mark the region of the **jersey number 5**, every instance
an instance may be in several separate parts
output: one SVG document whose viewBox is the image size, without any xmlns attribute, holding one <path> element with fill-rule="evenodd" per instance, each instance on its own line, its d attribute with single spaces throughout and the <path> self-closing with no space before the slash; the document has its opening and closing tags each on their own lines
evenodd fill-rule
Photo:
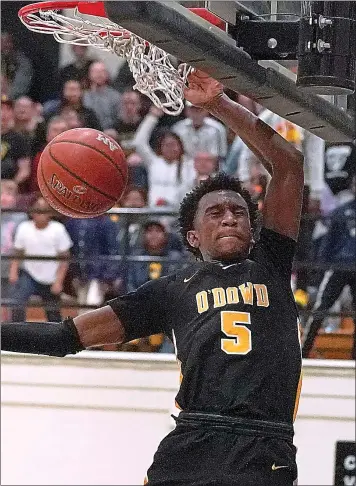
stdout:
<svg viewBox="0 0 356 486">
<path fill-rule="evenodd" d="M 247 328 L 246 324 L 251 324 L 250 317 L 250 313 L 245 312 L 221 311 L 221 331 L 229 338 L 221 338 L 221 348 L 225 353 L 229 354 L 246 355 L 252 350 L 251 331 Z"/>
</svg>

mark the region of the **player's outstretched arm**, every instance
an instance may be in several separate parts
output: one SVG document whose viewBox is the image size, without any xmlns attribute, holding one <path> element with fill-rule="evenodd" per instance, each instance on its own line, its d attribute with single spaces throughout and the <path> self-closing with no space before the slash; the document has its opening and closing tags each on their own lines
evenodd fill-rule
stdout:
<svg viewBox="0 0 356 486">
<path fill-rule="evenodd" d="M 200 71 L 194 71 L 188 78 L 189 85 L 185 90 L 185 97 L 195 105 L 204 107 L 241 137 L 243 141 L 252 151 L 272 176 L 265 200 L 263 211 L 264 226 L 296 240 L 298 235 L 304 182 L 303 163 L 303 157 L 301 153 L 268 125 L 242 106 L 228 98 L 223 92 L 223 85 Z"/>
<path fill-rule="evenodd" d="M 124 327 L 110 306 L 107 306 L 85 313 L 73 319 L 71 318 L 66 319 L 60 323 L 6 323 L 1 325 L 1 350 L 23 353 L 39 354 L 62 357 L 69 354 L 74 354 L 86 348 L 105 344 L 116 343 L 121 343 L 124 339 Z"/>
</svg>

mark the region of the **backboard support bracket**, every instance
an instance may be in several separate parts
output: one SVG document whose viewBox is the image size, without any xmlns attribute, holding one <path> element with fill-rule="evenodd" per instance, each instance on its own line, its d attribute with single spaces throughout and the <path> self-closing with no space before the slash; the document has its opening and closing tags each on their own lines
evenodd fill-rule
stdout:
<svg viewBox="0 0 356 486">
<path fill-rule="evenodd" d="M 181 61 L 207 72 L 223 83 L 227 88 L 250 97 L 275 113 L 328 141 L 337 142 L 347 142 L 355 139 L 355 120 L 340 109 L 324 99 L 314 94 L 308 94 L 297 88 L 294 82 L 275 70 L 262 67 L 243 50 L 231 43 L 231 37 L 217 27 L 210 24 L 176 2 L 160 1 L 131 1 L 119 2 L 105 1 L 105 8 L 109 18 L 118 24 L 170 53 Z"/>
</svg>

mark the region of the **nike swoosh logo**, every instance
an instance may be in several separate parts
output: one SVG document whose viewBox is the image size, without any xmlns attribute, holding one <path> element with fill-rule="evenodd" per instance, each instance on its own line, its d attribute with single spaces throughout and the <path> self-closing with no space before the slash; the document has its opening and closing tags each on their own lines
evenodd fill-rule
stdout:
<svg viewBox="0 0 356 486">
<path fill-rule="evenodd" d="M 223 270 L 227 269 L 237 264 L 233 264 L 226 266 L 222 267 Z"/>
<path fill-rule="evenodd" d="M 186 283 L 190 281 L 198 272 L 195 272 L 192 276 L 188 278 L 184 278 L 184 283 Z"/>
<path fill-rule="evenodd" d="M 290 466 L 283 466 L 285 465 L 280 466 L 276 466 L 275 462 L 272 466 L 272 471 L 275 471 L 282 468 L 287 468 Z"/>
</svg>

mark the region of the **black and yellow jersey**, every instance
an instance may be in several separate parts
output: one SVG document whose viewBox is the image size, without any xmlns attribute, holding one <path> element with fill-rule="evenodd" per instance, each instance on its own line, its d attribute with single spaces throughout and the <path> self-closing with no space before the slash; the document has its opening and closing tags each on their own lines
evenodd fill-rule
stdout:
<svg viewBox="0 0 356 486">
<path fill-rule="evenodd" d="M 260 420 L 293 423 L 300 391 L 301 356 L 298 323 L 298 315 L 290 285 L 292 262 L 296 244 L 293 240 L 263 227 L 260 237 L 248 259 L 236 263 L 198 262 L 175 274 L 145 284 L 136 291 L 109 302 L 125 328 L 125 341 L 162 332 L 171 338 L 175 345 L 177 358 L 181 366 L 182 380 L 176 400 L 181 410 L 222 414 Z"/>
</svg>

